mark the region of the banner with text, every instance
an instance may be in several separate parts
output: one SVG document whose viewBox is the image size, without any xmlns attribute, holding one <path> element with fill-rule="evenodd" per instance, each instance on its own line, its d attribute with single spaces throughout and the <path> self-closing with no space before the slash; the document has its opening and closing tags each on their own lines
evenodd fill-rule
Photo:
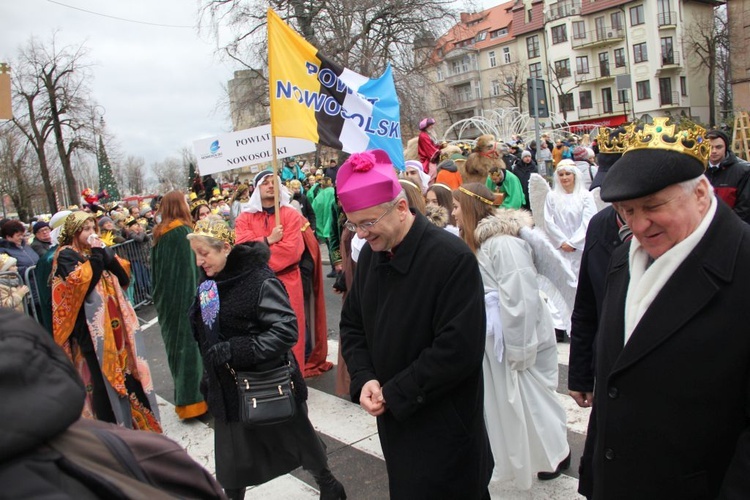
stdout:
<svg viewBox="0 0 750 500">
<path fill-rule="evenodd" d="M 211 174 L 272 161 L 271 138 L 271 125 L 265 125 L 258 127 L 229 133 L 217 136 L 194 141 L 193 146 L 201 175 Z M 281 159 L 315 151 L 316 144 L 310 141 L 301 139 L 276 137 L 277 158 Z"/>
</svg>

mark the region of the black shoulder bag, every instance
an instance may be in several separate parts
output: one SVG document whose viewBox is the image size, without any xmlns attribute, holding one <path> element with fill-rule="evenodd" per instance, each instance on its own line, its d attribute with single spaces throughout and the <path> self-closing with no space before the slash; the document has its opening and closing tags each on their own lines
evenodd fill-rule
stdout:
<svg viewBox="0 0 750 500">
<path fill-rule="evenodd" d="M 236 381 L 239 400 L 240 420 L 246 426 L 259 426 L 280 423 L 292 419 L 296 412 L 296 403 L 294 395 L 294 384 L 291 378 L 292 365 L 287 358 L 282 366 L 265 371 L 253 372 L 248 371 L 236 372 L 227 364 L 229 369 Z"/>
</svg>

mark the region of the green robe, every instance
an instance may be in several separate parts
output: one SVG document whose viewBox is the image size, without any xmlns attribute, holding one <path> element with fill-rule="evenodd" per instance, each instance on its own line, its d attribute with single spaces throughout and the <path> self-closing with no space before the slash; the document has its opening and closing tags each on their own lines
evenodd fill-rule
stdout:
<svg viewBox="0 0 750 500">
<path fill-rule="evenodd" d="M 316 233 L 319 239 L 327 239 L 331 236 L 333 220 L 332 211 L 332 207 L 335 203 L 335 190 L 331 186 L 320 190 L 317 194 L 312 204 L 316 217 Z"/>
<path fill-rule="evenodd" d="M 199 386 L 203 372 L 202 362 L 197 343 L 193 337 L 188 312 L 197 291 L 198 272 L 193 253 L 186 235 L 192 232 L 187 226 L 181 225 L 163 234 L 151 251 L 151 281 L 153 288 L 152 294 L 168 358 L 168 362 L 174 381 L 175 406 L 186 406 L 204 401 Z"/>
<path fill-rule="evenodd" d="M 504 172 L 505 178 L 500 186 L 496 185 L 488 175 L 486 185 L 492 192 L 498 191 L 505 194 L 501 208 L 518 209 L 526 202 L 520 180 L 516 175 L 506 169 Z"/>
</svg>

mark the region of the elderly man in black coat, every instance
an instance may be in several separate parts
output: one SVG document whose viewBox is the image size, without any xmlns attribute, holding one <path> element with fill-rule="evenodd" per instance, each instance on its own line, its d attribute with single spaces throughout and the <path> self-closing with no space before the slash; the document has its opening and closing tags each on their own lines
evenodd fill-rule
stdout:
<svg viewBox="0 0 750 500">
<path fill-rule="evenodd" d="M 493 466 L 483 415 L 483 383 L 482 366 L 485 338 L 484 290 L 476 259 L 464 242 L 428 222 L 422 215 L 412 213 L 386 152 L 376 150 L 351 156 L 339 171 L 337 182 L 339 199 L 348 218 L 347 228 L 368 241 L 359 255 L 355 278 L 343 307 L 340 327 L 342 350 L 351 378 L 351 396 L 370 414 L 377 417 L 379 435 L 388 472 L 390 499 L 489 499 L 488 486 Z"/>
<path fill-rule="evenodd" d="M 593 411 L 586 443 L 588 460 L 582 462 L 580 492 L 593 499 L 679 499 L 750 498 L 750 336 L 747 332 L 750 319 L 747 298 L 750 294 L 750 230 L 714 193 L 704 173 L 708 150 L 703 128 L 676 132 L 666 119 L 658 118 L 634 135 L 621 159 L 609 171 L 602 188 L 602 199 L 612 202 L 633 232 L 633 239 L 614 250 L 609 269 L 600 323 L 596 338 L 596 363 Z"/>
</svg>

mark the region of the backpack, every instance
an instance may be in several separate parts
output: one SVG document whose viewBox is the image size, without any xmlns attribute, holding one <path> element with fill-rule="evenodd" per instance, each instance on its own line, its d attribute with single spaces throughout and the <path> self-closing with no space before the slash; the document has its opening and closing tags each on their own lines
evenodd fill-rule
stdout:
<svg viewBox="0 0 750 500">
<path fill-rule="evenodd" d="M 225 497 L 221 488 L 212 476 L 189 457 L 181 447 L 161 434 L 144 431 L 136 431 L 93 420 L 80 419 L 61 434 L 34 450 L 0 465 L 0 498 L 73 498 L 77 499 L 184 498 L 216 499 Z"/>
</svg>

